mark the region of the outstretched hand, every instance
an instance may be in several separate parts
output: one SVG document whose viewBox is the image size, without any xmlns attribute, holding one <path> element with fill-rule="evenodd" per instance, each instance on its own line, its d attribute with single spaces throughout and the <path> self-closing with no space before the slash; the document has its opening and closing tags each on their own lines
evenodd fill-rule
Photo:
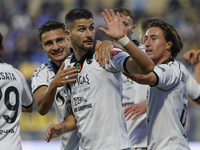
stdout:
<svg viewBox="0 0 200 150">
<path fill-rule="evenodd" d="M 46 136 L 45 140 L 48 142 L 50 142 L 52 138 L 55 138 L 63 134 L 64 132 L 62 130 L 62 126 L 59 124 L 52 124 L 54 125 L 50 125 L 47 130 L 46 135 Z"/>
<path fill-rule="evenodd" d="M 129 106 L 124 110 L 125 118 L 128 118 L 126 119 L 127 121 L 130 120 L 132 117 L 132 120 L 136 119 L 139 115 L 145 113 L 146 111 L 146 101 L 136 104 L 133 104 Z"/>
<path fill-rule="evenodd" d="M 107 26 L 107 29 L 103 28 L 104 27 L 99 27 L 100 31 L 101 30 L 107 35 L 117 41 L 118 40 L 124 37 L 125 35 L 123 24 L 121 20 L 120 14 L 117 11 L 116 15 L 112 9 L 110 9 L 110 13 L 106 8 L 104 13 L 103 11 L 102 14 L 102 15 L 105 22 Z"/>
</svg>

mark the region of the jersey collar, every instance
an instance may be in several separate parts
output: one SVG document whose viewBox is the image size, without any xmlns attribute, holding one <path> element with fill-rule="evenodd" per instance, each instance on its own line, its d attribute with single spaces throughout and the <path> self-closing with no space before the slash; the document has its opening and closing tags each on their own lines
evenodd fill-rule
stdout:
<svg viewBox="0 0 200 150">
<path fill-rule="evenodd" d="M 77 59 L 76 60 L 74 53 L 72 56 L 70 63 L 74 63 L 72 62 L 79 63 L 84 62 L 85 59 L 90 59 L 94 56 L 93 55 L 89 50 L 78 62 Z"/>
<path fill-rule="evenodd" d="M 162 64 L 168 64 L 170 62 L 174 62 L 174 58 L 170 58 L 166 60 L 161 63 Z"/>
<path fill-rule="evenodd" d="M 74 63 L 74 65 L 78 71 L 78 73 L 81 72 L 81 71 L 83 67 L 84 61 L 87 60 L 91 60 L 93 57 L 93 52 L 92 54 L 89 50 L 78 62 L 77 59 L 76 59 L 74 54 L 73 54 L 71 59 L 70 62 L 71 63 L 75 62 Z M 93 62 L 91 61 L 90 61 L 88 62 Z"/>
</svg>

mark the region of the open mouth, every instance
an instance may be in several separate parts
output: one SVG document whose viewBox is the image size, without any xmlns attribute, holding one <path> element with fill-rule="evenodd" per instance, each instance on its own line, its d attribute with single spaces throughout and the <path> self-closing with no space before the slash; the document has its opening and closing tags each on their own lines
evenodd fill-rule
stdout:
<svg viewBox="0 0 200 150">
<path fill-rule="evenodd" d="M 152 52 L 152 50 L 147 50 L 145 51 L 147 54 Z"/>
</svg>

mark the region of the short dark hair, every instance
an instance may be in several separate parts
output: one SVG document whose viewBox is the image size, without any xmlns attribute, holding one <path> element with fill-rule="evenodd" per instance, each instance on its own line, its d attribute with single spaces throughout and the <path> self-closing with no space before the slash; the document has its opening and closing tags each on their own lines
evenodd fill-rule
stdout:
<svg viewBox="0 0 200 150">
<path fill-rule="evenodd" d="M 179 52 L 183 49 L 183 44 L 179 35 L 177 31 L 174 26 L 171 25 L 166 23 L 167 22 L 161 21 L 154 21 L 150 23 L 149 24 L 147 28 L 147 30 L 150 28 L 154 27 L 158 27 L 163 31 L 164 37 L 167 42 L 171 41 L 173 44 L 171 48 L 171 54 L 173 58 L 175 58 Z"/>
<path fill-rule="evenodd" d="M 122 14 L 126 16 L 129 16 L 132 20 L 133 22 L 134 18 L 134 17 L 130 10 L 127 9 L 122 7 L 118 7 L 120 8 L 116 8 L 112 10 L 116 13 L 118 12 L 120 15 Z"/>
<path fill-rule="evenodd" d="M 39 27 L 41 28 L 38 28 L 38 36 L 40 41 L 41 41 L 41 37 L 43 33 L 53 30 L 62 28 L 64 33 L 65 29 L 65 24 L 58 21 L 53 20 L 49 20 L 51 21 L 48 21 L 44 23 Z"/>
<path fill-rule="evenodd" d="M 142 32 L 144 32 L 145 33 L 149 23 L 153 22 L 154 21 L 163 21 L 161 19 L 157 18 L 150 17 L 152 18 L 147 18 L 142 21 L 141 24 L 141 28 Z"/>
<path fill-rule="evenodd" d="M 2 45 L 3 39 L 3 37 L 1 33 L 0 34 L 0 50 Z"/>
<path fill-rule="evenodd" d="M 88 19 L 92 18 L 93 20 L 93 16 L 92 12 L 86 9 L 82 8 L 73 8 L 75 9 L 71 9 L 65 16 L 65 18 L 66 28 L 69 29 L 73 27 L 75 20 L 82 19 Z"/>
</svg>

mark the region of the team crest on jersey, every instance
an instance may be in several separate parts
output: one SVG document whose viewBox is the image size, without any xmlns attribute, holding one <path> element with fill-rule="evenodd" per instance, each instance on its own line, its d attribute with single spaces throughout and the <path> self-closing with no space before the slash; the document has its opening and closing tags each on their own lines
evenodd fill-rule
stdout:
<svg viewBox="0 0 200 150">
<path fill-rule="evenodd" d="M 72 99 L 75 101 L 75 106 L 79 105 L 80 103 L 84 101 L 84 102 L 88 102 L 86 101 L 88 100 L 82 97 L 76 97 Z"/>
<path fill-rule="evenodd" d="M 78 71 L 78 73 L 81 71 L 82 67 L 80 63 L 77 63 L 75 66 Z"/>
<path fill-rule="evenodd" d="M 90 64 L 94 61 L 90 58 L 86 59 L 87 64 Z"/>
<path fill-rule="evenodd" d="M 112 52 L 112 56 L 114 56 L 120 53 L 120 51 L 118 50 L 113 50 Z"/>
</svg>

